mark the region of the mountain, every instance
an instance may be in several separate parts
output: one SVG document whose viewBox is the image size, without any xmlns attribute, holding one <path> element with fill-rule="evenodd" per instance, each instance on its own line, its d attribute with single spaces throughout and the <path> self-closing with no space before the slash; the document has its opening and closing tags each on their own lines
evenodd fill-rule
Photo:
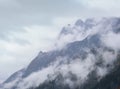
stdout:
<svg viewBox="0 0 120 89">
<path fill-rule="evenodd" d="M 5 81 L 4 82 L 4 83 L 8 83 L 14 81 L 16 78 L 21 77 L 22 77 L 23 72 L 24 74 L 25 69 L 22 69 L 18 71 L 13 74 Z"/>
<path fill-rule="evenodd" d="M 113 89 L 117 89 L 117 87 L 119 87 L 120 78 L 119 80 L 119 72 L 120 66 L 119 68 L 120 58 L 120 46 L 118 45 L 120 41 L 120 18 L 119 18 L 113 17 L 115 18 L 104 18 L 98 19 L 90 18 L 83 21 L 79 19 L 80 20 L 77 20 L 73 26 L 69 24 L 68 26 L 64 27 L 63 28 L 58 37 L 55 45 L 55 49 L 52 50 L 47 52 L 43 52 L 41 51 L 35 59 L 25 68 L 15 73 L 3 83 L 0 89 L 97 89 L 108 89 L 108 88 Z M 109 78 L 113 77 L 113 79 Z M 113 87 L 108 87 L 111 86 Z"/>
<path fill-rule="evenodd" d="M 73 88 L 76 89 L 120 89 L 120 56 L 119 58 L 119 62 L 113 70 L 103 78 L 101 80 L 97 81 L 96 80 L 98 79 L 94 78 L 93 78 L 88 82 L 82 86 L 77 85 Z M 57 82 L 59 81 L 57 79 L 59 78 L 58 76 L 55 80 L 49 81 L 47 81 L 40 85 L 36 88 L 30 88 L 33 89 L 70 89 L 72 88 L 67 85 L 65 85 L 60 83 L 58 84 Z M 62 75 L 59 80 L 60 81 L 62 79 Z"/>
</svg>

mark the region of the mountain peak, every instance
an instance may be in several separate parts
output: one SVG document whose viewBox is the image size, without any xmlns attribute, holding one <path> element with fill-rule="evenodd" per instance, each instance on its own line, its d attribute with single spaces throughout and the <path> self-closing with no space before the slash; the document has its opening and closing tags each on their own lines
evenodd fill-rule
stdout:
<svg viewBox="0 0 120 89">
<path fill-rule="evenodd" d="M 76 21 L 75 24 L 76 26 L 80 26 L 83 27 L 84 26 L 84 22 L 80 19 Z"/>
</svg>

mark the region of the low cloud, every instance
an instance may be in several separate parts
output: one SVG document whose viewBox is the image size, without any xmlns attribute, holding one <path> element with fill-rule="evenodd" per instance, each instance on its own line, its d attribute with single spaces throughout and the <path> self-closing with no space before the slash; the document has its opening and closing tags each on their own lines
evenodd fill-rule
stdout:
<svg viewBox="0 0 120 89">
<path fill-rule="evenodd" d="M 116 33 L 110 31 L 109 33 L 104 35 L 102 39 L 103 41 L 107 46 L 112 48 L 116 50 L 120 50 L 120 44 L 119 46 L 120 42 L 120 34 L 116 34 Z"/>
<path fill-rule="evenodd" d="M 110 61 L 110 62 L 104 60 L 108 60 L 107 56 L 109 55 L 103 55 L 104 57 L 103 61 L 101 65 L 105 65 L 103 66 L 96 65 L 99 60 L 97 60 L 95 55 L 91 53 L 89 53 L 86 59 L 82 60 L 84 59 L 78 59 L 80 58 L 75 59 L 71 59 L 71 61 L 69 62 L 71 63 L 67 63 L 67 60 L 70 60 L 70 58 L 68 57 L 59 57 L 58 56 L 57 61 L 54 62 L 47 67 L 37 72 L 35 72 L 28 76 L 27 78 L 20 80 L 20 78 L 17 79 L 11 83 L 11 82 L 7 84 L 4 85 L 6 86 L 2 89 L 9 89 L 11 87 L 12 89 L 12 87 L 17 85 L 17 88 L 15 89 L 22 89 L 22 88 L 26 89 L 32 87 L 37 87 L 41 84 L 42 84 L 46 81 L 51 81 L 55 79 L 59 74 L 61 74 L 64 80 L 62 80 L 63 85 L 64 84 L 68 84 L 69 86 L 69 87 L 73 88 L 75 87 L 74 85 L 80 86 L 86 82 L 90 78 L 89 75 L 94 71 L 96 71 L 96 76 L 98 79 L 98 80 L 104 76 L 108 73 L 109 73 L 109 68 L 105 66 L 107 66 L 109 64 L 114 63 Z M 72 79 L 71 81 L 70 73 L 72 73 L 75 77 L 76 75 L 77 80 L 73 81 Z M 102 54 L 105 54 L 103 51 Z M 112 55 L 111 58 L 113 58 Z M 113 59 L 114 61 L 116 60 L 114 59 Z M 61 63 L 62 61 L 62 65 Z M 50 76 L 52 77 L 49 77 Z"/>
</svg>

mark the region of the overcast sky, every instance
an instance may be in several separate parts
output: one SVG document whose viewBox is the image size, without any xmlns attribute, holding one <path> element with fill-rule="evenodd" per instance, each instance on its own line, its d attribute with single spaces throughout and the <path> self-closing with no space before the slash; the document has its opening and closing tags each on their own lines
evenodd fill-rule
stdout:
<svg viewBox="0 0 120 89">
<path fill-rule="evenodd" d="M 40 50 L 46 51 L 51 48 L 50 47 L 55 41 L 55 39 L 63 26 L 67 25 L 67 24 L 75 22 L 78 18 L 83 19 L 90 17 L 98 17 L 111 16 L 115 16 L 119 17 L 120 15 L 120 0 L 0 0 L 0 82 L 3 81 L 9 76 L 16 71 L 22 68 L 27 66 L 30 62 L 37 54 Z"/>
</svg>

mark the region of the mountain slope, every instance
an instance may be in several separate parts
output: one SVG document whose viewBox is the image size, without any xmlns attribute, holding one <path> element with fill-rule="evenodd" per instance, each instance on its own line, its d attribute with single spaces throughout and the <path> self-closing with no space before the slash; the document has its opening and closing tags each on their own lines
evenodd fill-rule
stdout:
<svg viewBox="0 0 120 89">
<path fill-rule="evenodd" d="M 4 83 L 8 83 L 14 81 L 16 78 L 21 77 L 22 77 L 23 72 L 24 74 L 25 69 L 22 69 L 18 71 L 13 74 L 5 81 L 4 82 Z"/>
<path fill-rule="evenodd" d="M 97 81 L 97 78 L 95 78 L 91 77 L 91 80 L 90 80 L 85 84 L 81 86 L 77 85 L 73 88 L 76 89 L 119 89 L 120 85 L 120 55 L 117 59 L 117 63 L 116 61 L 115 66 L 113 70 L 108 74 L 101 79 L 102 80 Z M 59 83 L 58 85 L 59 80 L 60 82 L 62 78 L 63 80 L 62 76 L 60 77 L 58 76 L 55 80 L 49 81 L 44 82 L 43 84 L 39 85 L 39 87 L 35 88 L 30 88 L 33 89 L 71 89 L 71 87 L 68 87 L 70 86 L 66 84 L 66 85 Z M 94 73 L 92 73 L 93 75 L 91 76 L 94 76 Z"/>
</svg>

